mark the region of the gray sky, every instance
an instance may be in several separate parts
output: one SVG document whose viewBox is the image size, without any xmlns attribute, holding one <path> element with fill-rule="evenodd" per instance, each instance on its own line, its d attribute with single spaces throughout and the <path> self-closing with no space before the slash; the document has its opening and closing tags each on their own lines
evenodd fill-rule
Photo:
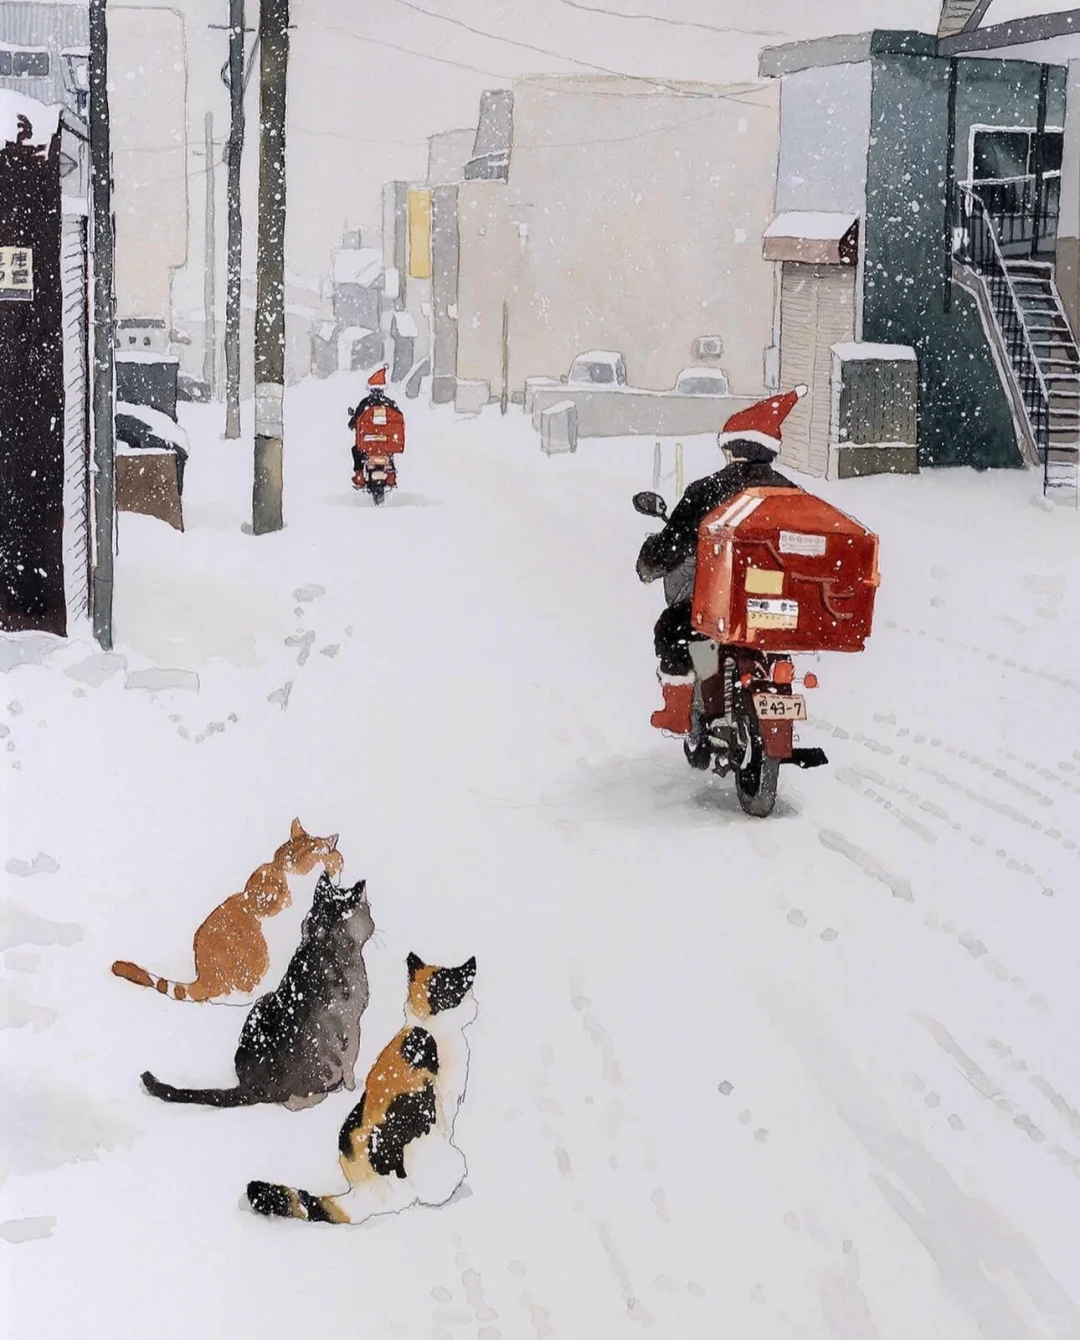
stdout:
<svg viewBox="0 0 1080 1340">
<path fill-rule="evenodd" d="M 508 86 L 520 74 L 604 71 L 724 83 L 755 77 L 760 47 L 793 39 L 881 27 L 936 29 L 939 0 L 647 0 L 310 0 L 293 0 L 294 31 L 289 106 L 289 265 L 293 271 L 323 273 L 345 221 L 377 229 L 383 181 L 421 177 L 426 165 L 426 136 L 441 130 L 474 124 L 481 91 Z M 205 111 L 212 108 L 223 136 L 228 102 L 219 75 L 227 38 L 208 24 L 225 22 L 228 0 L 160 0 L 183 10 L 188 20 L 190 148 L 196 149 Z M 192 271 L 182 285 L 195 297 L 201 287 L 200 187 L 192 183 Z M 248 183 L 254 185 L 257 114 L 255 79 L 249 91 Z M 1031 0 L 994 0 L 994 4 L 1024 5 Z"/>
</svg>

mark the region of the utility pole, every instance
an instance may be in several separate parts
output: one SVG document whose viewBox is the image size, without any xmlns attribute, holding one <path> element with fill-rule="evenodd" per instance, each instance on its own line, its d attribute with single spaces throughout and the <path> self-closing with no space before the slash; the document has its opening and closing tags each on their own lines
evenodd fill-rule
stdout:
<svg viewBox="0 0 1080 1340">
<path fill-rule="evenodd" d="M 216 163 L 214 155 L 213 132 L 213 115 L 208 111 L 205 116 L 205 162 L 206 184 L 204 304 L 205 311 L 204 339 L 203 380 L 209 385 L 211 398 L 215 397 L 217 388 L 216 289 L 216 230 L 215 207 Z"/>
<path fill-rule="evenodd" d="M 261 534 L 282 529 L 284 353 L 285 339 L 284 287 L 285 283 L 286 175 L 285 167 L 286 93 L 289 46 L 289 0 L 261 0 L 259 24 L 260 60 L 260 119 L 257 282 L 254 359 L 255 367 L 255 434 L 252 533 Z"/>
<path fill-rule="evenodd" d="M 92 596 L 93 636 L 105 651 L 112 647 L 113 568 L 115 525 L 115 367 L 114 240 L 108 83 L 108 45 L 105 0 L 89 0 L 89 76 L 90 92 L 89 123 L 91 156 L 92 224 L 90 253 L 93 259 L 93 372 L 92 417 L 94 469 L 94 546 Z"/>
<path fill-rule="evenodd" d="M 241 190 L 241 163 L 245 132 L 244 92 L 246 87 L 244 41 L 244 0 L 230 0 L 229 31 L 229 55 L 227 69 L 227 83 L 230 95 L 230 133 L 227 148 L 227 270 L 225 348 L 226 378 L 226 439 L 238 439 L 240 434 L 241 283 L 242 241 Z"/>
</svg>

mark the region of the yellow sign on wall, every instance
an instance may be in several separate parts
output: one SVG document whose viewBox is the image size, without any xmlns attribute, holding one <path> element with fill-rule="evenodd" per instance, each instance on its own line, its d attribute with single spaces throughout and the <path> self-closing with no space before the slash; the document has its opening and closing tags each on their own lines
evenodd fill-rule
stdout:
<svg viewBox="0 0 1080 1340">
<path fill-rule="evenodd" d="M 424 279 L 431 278 L 431 190 L 418 189 L 409 191 L 407 199 L 409 244 L 408 272 L 410 277 Z"/>
</svg>

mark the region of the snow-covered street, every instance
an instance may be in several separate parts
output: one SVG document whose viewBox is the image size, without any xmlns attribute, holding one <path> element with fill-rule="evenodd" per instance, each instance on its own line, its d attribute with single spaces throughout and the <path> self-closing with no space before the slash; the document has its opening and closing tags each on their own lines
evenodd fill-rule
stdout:
<svg viewBox="0 0 1080 1340">
<path fill-rule="evenodd" d="M 120 516 L 114 655 L 26 635 L 5 640 L 0 716 L 8 824 L 0 999 L 5 1117 L 0 1216 L 10 1334 L 37 1337 L 275 1340 L 298 1336 L 585 1340 L 648 1333 L 662 1340 L 1080 1340 L 1080 900 L 1080 519 L 1043 503 L 1033 473 L 954 470 L 835 483 L 802 480 L 881 535 L 882 584 L 866 654 L 821 659 L 802 742 L 826 748 L 828 768 L 782 771 L 776 814 L 761 822 L 741 813 L 731 783 L 696 774 L 648 722 L 659 701 L 650 633 L 662 595 L 633 574 L 646 522 L 629 504 L 651 482 L 652 440 L 583 441 L 577 454 L 546 458 L 519 409 L 467 419 L 411 401 L 399 489 L 378 512 L 349 488 L 347 415 L 357 377 L 302 383 L 287 397 L 286 530 L 257 540 L 240 529 L 250 514 L 250 446 L 219 441 L 220 407 L 190 405 L 184 535 L 144 516 Z M 407 953 L 439 964 L 478 960 L 470 1081 L 455 1136 L 468 1161 L 467 1196 L 351 1229 L 258 1219 L 239 1205 L 251 1177 L 327 1192 L 338 1189 L 337 1130 L 356 1097 L 342 1092 L 307 1112 L 166 1107 L 141 1091 L 143 1069 L 176 1084 L 230 1084 L 240 1011 L 176 1003 L 109 976 L 116 957 L 188 981 L 194 927 L 284 840 L 294 815 L 314 834 L 339 832 L 347 880 L 366 877 L 376 926 L 357 1078 L 402 1021 Z M 686 444 L 688 480 L 720 467 L 713 439 Z"/>
</svg>

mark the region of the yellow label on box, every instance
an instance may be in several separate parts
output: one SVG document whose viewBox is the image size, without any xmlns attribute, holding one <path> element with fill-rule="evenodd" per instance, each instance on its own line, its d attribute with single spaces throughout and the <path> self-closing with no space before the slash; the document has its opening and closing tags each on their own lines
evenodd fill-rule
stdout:
<svg viewBox="0 0 1080 1340">
<path fill-rule="evenodd" d="M 777 570 L 768 570 L 750 566 L 746 569 L 745 582 L 745 589 L 748 594 L 763 595 L 781 595 L 783 591 L 784 572 Z"/>
</svg>

